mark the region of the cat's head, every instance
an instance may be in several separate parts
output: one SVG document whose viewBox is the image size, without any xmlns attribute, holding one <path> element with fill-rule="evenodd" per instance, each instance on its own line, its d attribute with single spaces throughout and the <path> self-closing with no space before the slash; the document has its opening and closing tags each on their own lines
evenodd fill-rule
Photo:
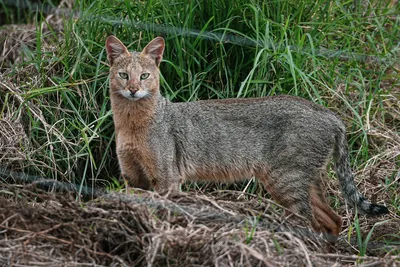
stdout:
<svg viewBox="0 0 400 267">
<path fill-rule="evenodd" d="M 107 57 L 111 67 L 110 70 L 110 82 L 111 94 L 116 94 L 125 97 L 126 99 L 133 100 L 147 99 L 159 94 L 159 66 L 162 59 L 164 48 L 164 41 L 162 37 L 157 37 L 150 42 L 143 50 L 142 52 L 134 52 L 130 53 L 124 44 L 115 36 L 109 36 L 106 41 L 106 45 Z"/>
</svg>

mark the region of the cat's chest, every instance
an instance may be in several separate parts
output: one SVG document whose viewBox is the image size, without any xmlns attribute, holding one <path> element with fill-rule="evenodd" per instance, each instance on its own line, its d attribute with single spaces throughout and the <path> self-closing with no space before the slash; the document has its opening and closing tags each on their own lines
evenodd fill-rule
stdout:
<svg viewBox="0 0 400 267">
<path fill-rule="evenodd" d="M 120 128 L 116 128 L 116 142 L 117 150 L 125 149 L 127 148 L 138 149 L 142 148 L 147 147 L 149 134 L 148 136 L 148 131 L 145 129 L 136 130 L 129 127 L 122 127 Z"/>
</svg>

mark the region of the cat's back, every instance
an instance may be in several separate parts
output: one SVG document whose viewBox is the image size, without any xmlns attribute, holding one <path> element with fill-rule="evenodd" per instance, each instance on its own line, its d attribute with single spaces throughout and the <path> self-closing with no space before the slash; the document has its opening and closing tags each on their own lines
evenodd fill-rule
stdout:
<svg viewBox="0 0 400 267">
<path fill-rule="evenodd" d="M 341 122 L 340 117 L 327 108 L 300 97 L 285 95 L 280 95 L 276 96 L 269 96 L 257 98 L 237 98 L 210 100 L 203 100 L 190 102 L 176 103 L 173 104 L 181 115 L 190 117 L 195 116 L 204 116 L 221 117 L 229 119 L 231 117 L 236 117 L 253 119 L 258 117 L 262 118 L 285 117 L 300 117 L 318 120 L 319 121 L 337 121 Z"/>
<path fill-rule="evenodd" d="M 194 140 L 219 140 L 221 136 L 227 139 L 247 139 L 258 140 L 265 143 L 270 136 L 283 136 L 294 135 L 305 140 L 328 139 L 330 140 L 339 133 L 345 130 L 344 124 L 336 114 L 324 107 L 302 98 L 284 95 L 282 96 L 271 96 L 259 98 L 209 100 L 179 103 L 170 103 L 174 110 L 171 114 L 168 124 L 172 131 L 184 136 L 192 136 Z"/>
</svg>

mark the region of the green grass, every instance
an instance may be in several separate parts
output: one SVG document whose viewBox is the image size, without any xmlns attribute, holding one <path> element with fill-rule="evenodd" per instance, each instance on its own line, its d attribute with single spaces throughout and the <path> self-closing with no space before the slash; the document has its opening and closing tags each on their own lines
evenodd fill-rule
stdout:
<svg viewBox="0 0 400 267">
<path fill-rule="evenodd" d="M 10 80 L 17 84 L 20 92 L 0 91 L 0 101 L 5 104 L 13 96 L 20 95 L 24 102 L 15 110 L 14 118 L 22 116 L 29 132 L 29 146 L 25 170 L 33 175 L 39 175 L 87 186 L 99 185 L 113 187 L 119 174 L 114 146 L 114 132 L 108 94 L 108 68 L 104 46 L 105 38 L 113 33 L 132 50 L 141 50 L 148 41 L 161 34 L 167 42 L 162 67 L 162 94 L 174 101 L 190 101 L 215 98 L 254 97 L 281 94 L 297 95 L 326 106 L 339 113 L 348 127 L 350 151 L 354 170 L 361 170 L 376 163 L 369 160 L 373 157 L 391 162 L 393 171 L 384 175 L 384 181 L 375 181 L 388 188 L 382 192 L 388 194 L 395 213 L 400 216 L 399 186 L 395 181 L 400 162 L 399 154 L 387 152 L 400 146 L 399 139 L 384 138 L 388 131 L 398 136 L 400 129 L 397 102 L 399 96 L 400 28 L 400 6 L 386 1 L 301 1 L 287 0 L 265 1 L 228 1 L 224 0 L 202 1 L 155 0 L 149 1 L 90 1 L 82 0 L 75 3 L 73 12 L 65 14 L 63 34 L 57 34 L 50 22 L 48 31 L 43 28 L 44 16 L 24 10 L 13 13 L 8 5 L 3 12 L 8 22 L 26 21 L 36 23 L 34 47 L 24 47 L 24 63 L 5 69 L 4 61 L 0 66 Z M 244 183 L 233 187 L 240 190 L 246 187 Z M 256 185 L 251 185 L 248 190 L 256 191 Z M 0 1 L 0 7 L 4 7 L 6 2 Z M 224 189 L 228 185 L 216 185 Z"/>
</svg>

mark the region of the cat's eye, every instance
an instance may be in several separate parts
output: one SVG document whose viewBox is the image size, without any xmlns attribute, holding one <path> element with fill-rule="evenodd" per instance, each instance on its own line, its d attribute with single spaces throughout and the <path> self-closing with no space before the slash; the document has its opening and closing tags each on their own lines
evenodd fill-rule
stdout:
<svg viewBox="0 0 400 267">
<path fill-rule="evenodd" d="M 143 80 L 147 79 L 150 75 L 150 73 L 143 73 L 142 75 L 141 73 L 140 79 Z"/>
<path fill-rule="evenodd" d="M 120 77 L 120 78 L 125 79 L 127 80 L 128 78 L 128 74 L 124 72 L 120 72 L 118 73 Z"/>
</svg>

